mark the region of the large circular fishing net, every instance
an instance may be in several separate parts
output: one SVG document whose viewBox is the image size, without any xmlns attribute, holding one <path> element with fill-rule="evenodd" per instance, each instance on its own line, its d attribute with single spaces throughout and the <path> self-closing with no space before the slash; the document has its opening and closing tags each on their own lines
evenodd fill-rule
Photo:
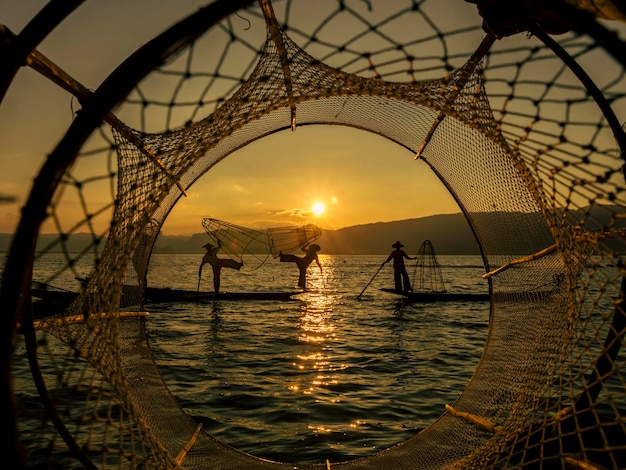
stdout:
<svg viewBox="0 0 626 470">
<path fill-rule="evenodd" d="M 18 35 L 3 27 L 2 91 L 6 90 L 15 71 L 25 64 L 43 73 L 81 102 L 81 110 L 37 175 L 5 264 L 1 298 L 6 374 L 3 390 L 3 414 L 9 440 L 3 440 L 3 457 L 9 466 L 43 455 L 46 462 L 77 459 L 84 468 L 403 468 L 622 468 L 626 466 L 626 409 L 624 281 L 625 211 L 623 160 L 626 141 L 621 125 L 626 108 L 624 13 L 616 2 L 564 2 L 427 0 L 243 1 L 214 1 L 167 30 L 130 56 L 93 92 L 37 51 L 38 42 L 80 2 L 53 2 Z M 154 242 L 170 212 L 194 182 L 235 151 L 274 132 L 311 124 L 344 125 L 375 133 L 410 150 L 439 176 L 465 215 L 481 251 L 491 296 L 489 333 L 481 360 L 464 391 L 439 419 L 407 441 L 372 456 L 339 463 L 299 466 L 297 461 L 276 464 L 243 453 L 213 438 L 182 411 L 160 376 L 147 342 L 140 300 Z M 32 312 L 32 280 L 52 284 L 60 279 L 79 295 L 58 312 Z M 12 383 L 9 371 L 13 344 L 24 337 L 34 383 Z M 16 410 L 10 397 L 14 386 L 33 388 L 46 410 L 47 421 Z M 65 263 L 48 279 L 33 279 L 39 258 L 54 250 L 64 252 Z M 50 243 L 37 243 L 43 224 L 59 233 Z M 71 242 L 88 232 L 88 248 L 74 253 Z M 19 439 L 24 430 L 42 426 L 41 439 Z M 86 274 L 76 268 L 87 260 L 92 269 Z M 67 209 L 81 206 L 82 217 Z"/>
</svg>

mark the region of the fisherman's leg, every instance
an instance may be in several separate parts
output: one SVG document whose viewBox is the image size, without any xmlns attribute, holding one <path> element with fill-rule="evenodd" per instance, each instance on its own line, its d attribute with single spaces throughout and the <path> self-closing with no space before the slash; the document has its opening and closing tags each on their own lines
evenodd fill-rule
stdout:
<svg viewBox="0 0 626 470">
<path fill-rule="evenodd" d="M 297 262 L 300 258 L 292 254 L 282 254 L 281 252 L 279 260 L 281 262 Z"/>
<path fill-rule="evenodd" d="M 406 270 L 405 269 L 402 273 L 402 276 L 404 284 L 404 290 L 405 292 L 412 291 L 412 289 L 409 276 Z"/>
<path fill-rule="evenodd" d="M 306 268 L 304 269 L 301 268 L 303 267 L 299 267 L 299 275 L 298 286 L 304 290 L 306 290 Z"/>
<path fill-rule="evenodd" d="M 221 273 L 221 268 L 219 267 L 214 267 L 213 270 L 213 280 L 214 290 L 215 294 L 219 293 L 220 285 L 221 279 L 220 281 Z"/>
<path fill-rule="evenodd" d="M 402 291 L 402 281 L 400 272 L 398 270 L 394 270 L 394 285 L 396 290 L 401 291 Z"/>
</svg>

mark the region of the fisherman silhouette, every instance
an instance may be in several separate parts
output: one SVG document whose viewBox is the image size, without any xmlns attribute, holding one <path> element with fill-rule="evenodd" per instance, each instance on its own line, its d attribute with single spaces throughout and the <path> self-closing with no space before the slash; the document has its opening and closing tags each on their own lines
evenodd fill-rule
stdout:
<svg viewBox="0 0 626 470">
<path fill-rule="evenodd" d="M 314 261 L 316 262 L 322 273 L 322 268 L 317 253 L 320 249 L 320 246 L 316 244 L 312 244 L 307 247 L 302 247 L 301 250 L 306 254 L 302 257 L 299 257 L 293 254 L 286 254 L 280 253 L 280 262 L 294 262 L 298 266 L 299 272 L 298 286 L 306 292 L 306 272 L 310 264 Z"/>
<path fill-rule="evenodd" d="M 198 285 L 199 287 L 203 265 L 207 263 L 211 265 L 213 272 L 213 283 L 215 294 L 219 293 L 221 279 L 221 269 L 224 267 L 239 270 L 243 266 L 243 262 L 238 262 L 229 258 L 218 258 L 217 253 L 221 247 L 221 243 L 218 239 L 217 246 L 210 243 L 204 245 L 206 252 L 200 265 L 198 274 L 199 280 Z"/>
<path fill-rule="evenodd" d="M 401 248 L 405 247 L 400 241 L 396 241 L 392 246 L 395 250 L 391 252 L 388 258 L 381 265 L 381 267 L 391 260 L 393 260 L 394 278 L 395 289 L 398 291 L 408 292 L 412 290 L 409 277 L 404 264 L 404 259 L 417 259 L 414 257 L 409 257 Z"/>
</svg>

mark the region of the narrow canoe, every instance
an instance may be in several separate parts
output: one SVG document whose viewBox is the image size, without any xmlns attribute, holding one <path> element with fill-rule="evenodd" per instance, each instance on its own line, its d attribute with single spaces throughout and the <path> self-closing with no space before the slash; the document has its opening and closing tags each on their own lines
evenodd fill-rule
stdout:
<svg viewBox="0 0 626 470">
<path fill-rule="evenodd" d="M 221 292 L 216 295 L 214 292 L 200 292 L 188 290 L 163 288 L 147 288 L 145 296 L 145 303 L 186 302 L 201 302 L 225 300 L 234 301 L 238 300 L 245 301 L 285 301 L 298 300 L 292 296 L 302 293 L 295 291 L 275 291 L 269 292 L 265 291 L 253 292 Z M 34 313 L 35 317 L 46 316 L 64 311 L 77 296 L 77 292 L 50 289 L 34 288 L 32 290 Z M 136 304 L 130 300 L 134 296 L 123 295 L 121 305 L 125 308 Z M 129 288 L 125 286 L 126 295 Z"/>
<path fill-rule="evenodd" d="M 218 300 L 296 300 L 291 297 L 301 292 L 287 291 L 275 291 L 269 292 L 265 291 L 235 292 L 221 292 L 217 294 L 213 292 L 201 292 L 185 290 L 160 288 L 147 288 L 146 293 L 146 302 L 173 302 L 182 301 L 191 302 L 195 301 L 200 302 Z"/>
<path fill-rule="evenodd" d="M 475 294 L 471 293 L 430 292 L 406 292 L 388 288 L 381 288 L 380 291 L 402 296 L 412 301 L 428 303 L 426 302 L 452 302 L 483 301 L 487 301 L 491 299 L 488 293 L 479 293 Z"/>
</svg>

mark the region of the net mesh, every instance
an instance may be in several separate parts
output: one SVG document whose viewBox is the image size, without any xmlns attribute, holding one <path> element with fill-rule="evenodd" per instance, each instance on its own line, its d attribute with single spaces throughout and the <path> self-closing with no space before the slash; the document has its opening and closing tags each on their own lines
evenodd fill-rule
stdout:
<svg viewBox="0 0 626 470">
<path fill-rule="evenodd" d="M 282 253 L 287 253 L 301 249 L 319 238 L 322 233 L 321 229 L 313 223 L 300 226 L 271 227 L 265 230 L 258 230 L 237 225 L 229 222 L 211 218 L 202 218 L 202 226 L 213 244 L 220 246 L 220 250 L 236 261 L 243 262 L 246 269 L 256 270 L 263 266 L 269 257 L 277 258 Z"/>
<path fill-rule="evenodd" d="M 376 133 L 412 151 L 438 175 L 466 215 L 480 248 L 491 293 L 490 331 L 479 365 L 463 393 L 441 418 L 406 442 L 371 457 L 331 465 L 335 468 L 386 468 L 623 467 L 626 460 L 626 386 L 623 348 L 626 319 L 623 308 L 624 246 L 623 133 L 618 123 L 626 102 L 625 62 L 612 51 L 625 48 L 618 35 L 601 34 L 624 25 L 614 21 L 605 24 L 564 3 L 554 12 L 517 2 L 514 21 L 496 8 L 499 2 L 477 2 L 479 9 L 460 1 L 354 2 L 317 2 L 264 0 L 238 10 L 242 2 L 216 2 L 190 16 L 184 28 L 166 30 L 157 46 L 165 64 L 143 49 L 124 65 L 129 74 L 113 73 L 107 88 L 95 91 L 39 175 L 10 251 L 3 278 L 2 303 L 24 337 L 42 409 L 23 410 L 16 416 L 19 435 L 40 425 L 41 437 L 24 442 L 29 459 L 40 453 L 58 464 L 77 458 L 88 468 L 293 468 L 294 463 L 274 464 L 234 450 L 199 429 L 172 398 L 154 363 L 145 331 L 140 302 L 129 301 L 128 286 L 141 296 L 154 242 L 169 213 L 190 186 L 231 153 L 274 132 L 309 124 L 346 125 Z M 80 294 L 63 312 L 43 322 L 33 321 L 29 300 L 31 280 L 63 286 Z M 42 212 L 37 202 L 45 207 L 57 236 L 48 246 L 34 244 L 41 227 L 28 221 Z M 64 252 L 66 262 L 50 277 L 37 280 L 37 261 L 53 250 Z M 76 254 L 71 242 L 87 231 L 88 246 Z M 70 216 L 64 206 L 78 202 L 83 216 Z M 557 44 L 544 30 L 563 29 Z M 45 69 L 42 57 L 30 55 L 34 63 Z M 615 5 L 610 17 L 620 19 L 620 9 Z M 532 35 L 518 25 L 532 25 Z M 114 116 L 106 112 L 119 103 Z M 62 172 L 60 180 L 48 176 Z"/>
<path fill-rule="evenodd" d="M 417 292 L 427 292 L 442 293 L 446 292 L 445 284 L 440 266 L 433 246 L 431 240 L 425 240 L 420 247 L 416 257 L 417 259 L 413 276 L 413 290 Z"/>
</svg>

